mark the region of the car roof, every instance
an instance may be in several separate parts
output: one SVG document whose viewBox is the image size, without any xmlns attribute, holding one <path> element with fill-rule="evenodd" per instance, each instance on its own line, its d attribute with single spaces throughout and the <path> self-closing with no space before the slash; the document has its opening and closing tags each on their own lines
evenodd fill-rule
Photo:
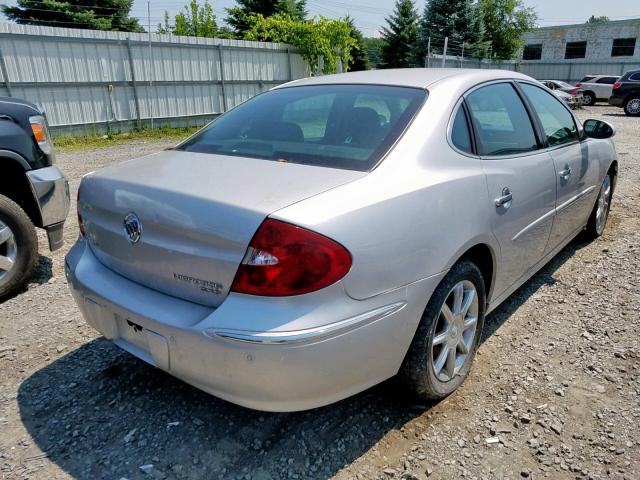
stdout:
<svg viewBox="0 0 640 480">
<path fill-rule="evenodd" d="M 471 86 L 482 82 L 500 79 L 513 79 L 534 80 L 530 77 L 517 72 L 506 70 L 479 69 L 441 68 L 408 68 L 406 69 L 391 69 L 362 71 L 310 77 L 286 83 L 274 88 L 282 88 L 307 85 L 338 84 L 361 84 L 384 85 L 425 88 L 437 82 L 447 79 L 455 79 Z"/>
</svg>

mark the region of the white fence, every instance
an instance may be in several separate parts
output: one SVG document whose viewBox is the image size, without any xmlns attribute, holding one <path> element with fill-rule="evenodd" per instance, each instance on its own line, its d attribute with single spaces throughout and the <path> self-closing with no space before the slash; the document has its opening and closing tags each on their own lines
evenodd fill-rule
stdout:
<svg viewBox="0 0 640 480">
<path fill-rule="evenodd" d="M 154 125 L 170 125 L 201 124 L 258 93 L 275 85 L 310 75 L 307 64 L 290 45 L 233 40 L 180 37 L 169 35 L 93 31 L 0 23 L 0 95 L 19 97 L 38 103 L 45 108 L 54 135 L 125 130 L 133 126 Z"/>
</svg>

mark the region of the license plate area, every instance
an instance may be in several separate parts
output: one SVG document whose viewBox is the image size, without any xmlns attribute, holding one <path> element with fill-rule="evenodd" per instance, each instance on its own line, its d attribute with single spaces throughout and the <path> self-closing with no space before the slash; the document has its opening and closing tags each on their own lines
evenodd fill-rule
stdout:
<svg viewBox="0 0 640 480">
<path fill-rule="evenodd" d="M 116 323 L 118 327 L 118 336 L 122 339 L 148 352 L 149 348 L 144 327 L 132 321 L 117 314 L 115 314 Z"/>
</svg>

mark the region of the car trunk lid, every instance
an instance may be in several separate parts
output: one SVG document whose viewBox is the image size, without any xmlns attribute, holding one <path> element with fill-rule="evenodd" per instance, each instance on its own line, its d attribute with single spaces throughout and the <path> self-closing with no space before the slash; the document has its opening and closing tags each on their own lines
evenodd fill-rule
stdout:
<svg viewBox="0 0 640 480">
<path fill-rule="evenodd" d="M 91 248 L 102 263 L 123 276 L 146 286 L 174 296 L 210 306 L 218 306 L 227 296 L 237 269 L 256 230 L 269 214 L 287 206 L 363 176 L 362 172 L 327 168 L 248 158 L 174 151 L 167 151 L 106 168 L 83 179 L 79 203 L 79 209 Z M 133 214 L 139 223 L 139 240 L 134 244 L 136 225 L 131 223 Z M 125 227 L 125 217 L 129 220 L 129 232 Z"/>
</svg>

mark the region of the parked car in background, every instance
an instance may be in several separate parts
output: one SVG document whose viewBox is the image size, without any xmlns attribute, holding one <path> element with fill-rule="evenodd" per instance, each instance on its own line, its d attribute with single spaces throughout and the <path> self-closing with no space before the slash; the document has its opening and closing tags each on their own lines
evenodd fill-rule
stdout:
<svg viewBox="0 0 640 480">
<path fill-rule="evenodd" d="M 613 84 L 618 80 L 619 76 L 605 75 L 587 75 L 575 85 L 583 90 L 583 101 L 584 105 L 593 105 L 599 100 L 608 100 L 612 93 Z"/>
<path fill-rule="evenodd" d="M 61 171 L 54 164 L 55 160 L 52 142 L 49 134 L 45 113 L 35 104 L 12 97 L 0 97 L 0 299 L 13 294 L 24 285 L 33 273 L 38 257 L 38 241 L 34 227 L 45 228 L 50 250 L 58 250 L 63 244 L 63 228 L 70 204 L 68 183 Z"/>
<path fill-rule="evenodd" d="M 615 106 L 624 108 L 625 113 L 630 116 L 640 116 L 640 69 L 627 72 L 613 85 L 612 94 L 609 99 L 609 103 Z"/>
<path fill-rule="evenodd" d="M 611 125 L 595 119 L 581 124 L 561 100 L 531 77 L 501 70 L 408 69 L 365 71 L 296 80 L 256 96 L 223 115 L 173 149 L 111 166 L 84 177 L 78 190 L 78 216 L 81 235 L 65 259 L 65 270 L 72 294 L 87 322 L 124 350 L 214 395 L 255 409 L 281 411 L 309 409 L 341 400 L 397 374 L 422 399 L 441 399 L 455 390 L 467 376 L 481 337 L 484 318 L 582 231 L 598 238 L 605 228 L 618 170 Z"/>
<path fill-rule="evenodd" d="M 550 89 L 554 91 L 562 91 L 571 95 L 582 97 L 583 91 L 580 87 L 574 86 L 566 82 L 557 80 L 541 80 L 541 83 L 546 86 Z"/>
<path fill-rule="evenodd" d="M 565 103 L 572 109 L 580 108 L 583 104 L 582 96 L 573 95 L 561 90 L 553 90 L 552 93 Z"/>
</svg>

